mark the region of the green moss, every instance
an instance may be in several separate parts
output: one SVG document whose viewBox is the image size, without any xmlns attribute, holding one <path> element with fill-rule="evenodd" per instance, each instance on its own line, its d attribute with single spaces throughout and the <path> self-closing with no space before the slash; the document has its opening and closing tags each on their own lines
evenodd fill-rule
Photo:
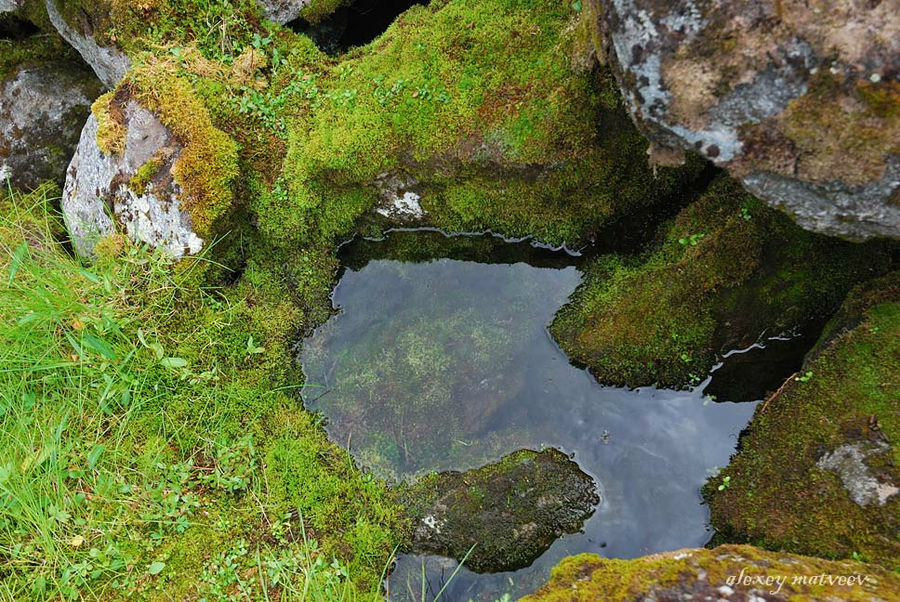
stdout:
<svg viewBox="0 0 900 602">
<path fill-rule="evenodd" d="M 409 9 L 374 43 L 352 52 L 337 65 L 295 65 L 297 83 L 284 170 L 289 194 L 282 202 L 265 202 L 260 227 L 274 233 L 286 219 L 324 237 L 339 231 L 369 209 L 375 200 L 375 181 L 385 173 L 404 174 L 427 189 L 422 201 L 436 225 L 459 230 L 495 229 L 510 234 L 535 234 L 551 242 L 580 240 L 611 217 L 660 200 L 698 169 L 671 170 L 655 180 L 645 159 L 646 146 L 618 105 L 611 76 L 593 70 L 575 69 L 572 63 L 579 13 L 563 3 L 458 0 Z"/>
<path fill-rule="evenodd" d="M 316 24 L 342 6 L 351 3 L 353 0 L 311 0 L 301 11 L 300 16 L 307 21 L 313 24 Z"/>
<path fill-rule="evenodd" d="M 112 155 L 124 152 L 127 130 L 124 123 L 124 114 L 121 106 L 115 100 L 115 95 L 112 91 L 99 97 L 92 105 L 92 112 L 97 122 L 98 129 L 97 134 L 97 144 L 99 149 L 106 154 Z"/>
<path fill-rule="evenodd" d="M 612 602 L 649 598 L 658 599 L 716 599 L 722 596 L 720 588 L 728 586 L 735 595 L 759 596 L 763 592 L 799 602 L 833 599 L 861 601 L 874 598 L 888 599 L 900 593 L 900 581 L 896 574 L 858 562 L 834 562 L 815 558 L 772 553 L 749 546 L 721 546 L 714 549 L 685 550 L 647 556 L 631 560 L 608 559 L 592 554 L 584 554 L 567 558 L 554 568 L 549 582 L 532 595 L 522 598 L 526 602 L 542 602 L 604 600 Z M 828 584 L 823 575 L 845 578 L 843 583 Z M 737 580 L 745 576 L 751 578 L 748 584 Z M 856 577 L 868 577 L 863 586 Z M 853 576 L 855 581 L 849 584 L 846 578 Z"/>
<path fill-rule="evenodd" d="M 135 172 L 129 182 L 129 188 L 137 194 L 141 195 L 145 194 L 153 176 L 157 174 L 161 166 L 161 161 L 155 158 L 151 158 Z"/>
<path fill-rule="evenodd" d="M 900 455 L 893 443 L 900 437 L 900 424 L 897 419 L 896 383 L 900 374 L 900 277 L 895 273 L 854 290 L 805 363 L 803 371 L 813 373 L 806 382 L 788 381 L 782 393 L 757 412 L 747 432 L 741 439 L 740 450 L 722 474 L 730 477 L 731 486 L 721 491 L 711 482 L 704 490 L 710 506 L 712 522 L 724 540 L 739 542 L 749 541 L 765 547 L 835 558 L 846 558 L 855 553 L 893 569 L 900 563 L 900 548 L 895 537 L 898 527 L 900 496 L 894 496 L 883 505 L 873 504 L 863 507 L 853 502 L 836 474 L 816 467 L 819 457 L 846 443 L 884 440 L 891 444 L 892 462 L 880 467 L 880 479 L 900 483 Z"/>
<path fill-rule="evenodd" d="M 745 347 L 766 331 L 777 332 L 826 317 L 837 308 L 844 293 L 856 282 L 886 269 L 890 261 L 885 248 L 879 245 L 850 245 L 807 233 L 748 194 L 732 181 L 720 179 L 695 203 L 684 209 L 672 223 L 664 228 L 658 248 L 637 259 L 603 255 L 586 268 L 586 278 L 569 303 L 557 315 L 550 331 L 572 359 L 587 366 L 601 382 L 632 386 L 648 385 L 683 386 L 699 380 L 711 367 L 721 349 Z"/>
</svg>

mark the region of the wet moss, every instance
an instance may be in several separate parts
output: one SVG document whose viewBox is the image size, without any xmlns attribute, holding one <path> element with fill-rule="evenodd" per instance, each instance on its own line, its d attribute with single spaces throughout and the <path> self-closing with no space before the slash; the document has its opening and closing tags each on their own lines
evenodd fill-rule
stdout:
<svg viewBox="0 0 900 602">
<path fill-rule="evenodd" d="M 586 267 L 585 281 L 574 294 L 572 301 L 557 314 L 550 331 L 573 360 L 587 366 L 602 383 L 635 386 L 654 384 L 676 387 L 696 383 L 709 371 L 719 353 L 751 344 L 766 332 L 774 334 L 828 317 L 838 306 L 844 294 L 856 282 L 887 270 L 891 259 L 885 245 L 851 245 L 808 233 L 742 190 L 736 182 L 721 178 L 696 202 L 685 209 L 661 231 L 657 248 L 640 257 L 602 256 Z"/>
<path fill-rule="evenodd" d="M 316 24 L 342 6 L 350 3 L 353 0 L 312 0 L 300 11 L 300 17 L 312 24 Z"/>
<path fill-rule="evenodd" d="M 819 468 L 815 463 L 825 454 L 846 443 L 881 441 L 891 444 L 891 462 L 880 467 L 880 478 L 900 484 L 900 455 L 894 445 L 900 435 L 896 404 L 897 381 L 900 376 L 900 277 L 896 272 L 855 289 L 804 363 L 804 381 L 788 380 L 782 393 L 758 409 L 752 423 L 740 440 L 740 450 L 722 474 L 704 488 L 720 541 L 752 542 L 765 547 L 832 558 L 844 558 L 855 555 L 894 569 L 900 564 L 900 547 L 897 543 L 899 496 L 890 497 L 885 504 L 856 505 L 835 473 Z M 731 485 L 719 492 L 717 485 L 727 475 Z"/>
<path fill-rule="evenodd" d="M 522 599 L 527 602 L 541 602 L 593 600 L 621 601 L 650 598 L 655 599 L 717 599 L 733 596 L 773 596 L 798 602 L 831 599 L 862 601 L 892 599 L 900 593 L 900 580 L 894 573 L 858 562 L 837 562 L 808 557 L 769 552 L 749 546 L 725 546 L 709 549 L 683 550 L 629 560 L 609 559 L 590 554 L 569 557 L 554 568 L 549 582 L 537 591 Z M 842 584 L 836 580 L 844 576 Z M 748 581 L 737 581 L 746 576 Z"/>
</svg>

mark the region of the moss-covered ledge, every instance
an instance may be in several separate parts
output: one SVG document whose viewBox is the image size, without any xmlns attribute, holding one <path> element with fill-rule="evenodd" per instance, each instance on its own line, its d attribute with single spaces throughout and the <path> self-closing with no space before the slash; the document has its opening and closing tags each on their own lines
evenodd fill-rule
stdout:
<svg viewBox="0 0 900 602">
<path fill-rule="evenodd" d="M 719 353 L 750 345 L 766 332 L 772 335 L 812 322 L 824 322 L 837 308 L 847 291 L 857 282 L 885 272 L 891 261 L 887 246 L 879 244 L 854 245 L 804 231 L 780 213 L 766 207 L 734 181 L 723 177 L 661 230 L 655 248 L 642 256 L 603 255 L 587 266 L 585 280 L 555 319 L 550 330 L 571 359 L 584 365 L 603 383 L 632 386 L 655 385 L 674 387 L 696 384 L 708 373 Z"/>
<path fill-rule="evenodd" d="M 428 223 L 456 231 L 492 230 L 515 236 L 533 235 L 552 243 L 587 239 L 597 227 L 619 216 L 664 200 L 700 171 L 699 161 L 682 170 L 664 169 L 655 175 L 647 161 L 646 144 L 625 115 L 612 78 L 592 63 L 593 48 L 586 42 L 581 12 L 562 2 L 487 0 L 440 0 L 405 11 L 381 37 L 334 63 L 291 64 L 297 76 L 291 87 L 288 151 L 284 166 L 284 181 L 256 200 L 253 208 L 266 235 L 292 245 L 314 231 L 333 238 L 379 202 L 380 182 L 396 178 L 419 197 L 429 216 Z"/>
<path fill-rule="evenodd" d="M 900 452 L 895 444 L 900 438 L 900 416 L 897 393 L 900 388 L 900 273 L 894 273 L 854 289 L 814 350 L 807 357 L 802 373 L 786 383 L 781 393 L 760 406 L 740 442 L 740 450 L 725 470 L 704 489 L 719 541 L 751 542 L 764 547 L 833 558 L 857 557 L 895 569 L 900 565 L 900 544 L 896 538 L 900 525 L 900 497 L 894 489 L 900 486 Z M 726 476 L 730 485 L 718 490 Z"/>
</svg>

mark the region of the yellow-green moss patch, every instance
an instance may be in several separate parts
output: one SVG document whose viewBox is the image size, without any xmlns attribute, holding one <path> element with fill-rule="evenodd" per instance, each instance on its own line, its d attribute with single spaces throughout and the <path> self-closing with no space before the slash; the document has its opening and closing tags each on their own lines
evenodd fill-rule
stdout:
<svg viewBox="0 0 900 602">
<path fill-rule="evenodd" d="M 812 602 L 825 599 L 854 601 L 893 600 L 900 594 L 900 577 L 886 570 L 858 562 L 837 562 L 802 556 L 770 552 L 749 546 L 734 546 L 725 545 L 712 549 L 688 549 L 629 560 L 607 559 L 590 553 L 567 558 L 554 568 L 549 582 L 533 594 L 524 598 L 523 602 L 629 601 L 639 599 L 730 599 L 741 594 L 750 598 L 776 596 L 796 602 Z"/>
</svg>

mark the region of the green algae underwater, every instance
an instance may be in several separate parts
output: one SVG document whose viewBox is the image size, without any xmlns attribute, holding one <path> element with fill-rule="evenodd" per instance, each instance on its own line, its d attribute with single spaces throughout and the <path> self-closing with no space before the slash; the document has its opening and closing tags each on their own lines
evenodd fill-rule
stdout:
<svg viewBox="0 0 900 602">
<path fill-rule="evenodd" d="M 312 1 L 289 28 L 264 20 L 255 0 L 150 0 L 143 2 L 69 0 L 58 3 L 65 18 L 90 24 L 98 41 L 125 51 L 133 63 L 127 77 L 94 104 L 99 146 L 113 152 L 124 139 L 121 111 L 131 101 L 150 107 L 188 150 L 176 170 L 191 218 L 210 244 L 202 256 L 177 262 L 118 233 L 99 241 L 93 261 L 73 257 L 51 183 L 33 191 L 4 190 L 0 203 L 0 594 L 9 599 L 363 600 L 502 599 L 530 592 L 565 599 L 601 559 L 584 551 L 611 558 L 617 575 L 639 565 L 623 560 L 717 540 L 896 567 L 896 502 L 863 510 L 852 504 L 836 476 L 816 468 L 816 455 L 848 433 L 896 438 L 898 296 L 890 272 L 897 246 L 881 242 L 853 244 L 805 232 L 693 155 L 680 168 L 649 166 L 647 144 L 625 111 L 611 71 L 599 64 L 598 3 L 533 0 L 440 0 L 412 7 L 360 47 L 318 48 L 316 27 L 335 27 L 347 2 Z M 468 484 L 459 513 L 476 519 L 485 500 L 496 505 L 496 472 L 527 481 L 530 458 L 513 454 L 518 449 L 561 449 L 600 499 L 522 555 L 496 531 L 460 532 L 446 554 L 417 551 L 415 529 L 436 524 L 429 505 L 448 469 Z M 40 33 L 0 48 L 0 71 L 58 56 L 78 60 L 47 20 L 44 3 L 28 0 L 21 13 Z M 382 233 L 395 225 L 376 212 L 389 181 L 401 181 L 421 198 L 426 231 Z M 493 543 L 498 558 L 469 557 L 475 570 L 456 567 L 477 538 Z M 149 160 L 128 185 L 141 192 L 159 167 Z M 880 458 L 873 471 L 898 483 L 897 463 Z M 761 415 L 759 401 L 783 383 L 786 391 Z M 525 493 L 552 506 L 562 496 L 537 488 Z M 787 504 L 793 492 L 830 503 Z M 682 564 L 654 564 L 668 579 Z M 504 235 L 448 236 L 428 228 L 454 233 L 495 232 Z M 559 563 L 547 592 L 538 590 Z M 846 516 L 842 529 L 822 528 Z"/>
</svg>

